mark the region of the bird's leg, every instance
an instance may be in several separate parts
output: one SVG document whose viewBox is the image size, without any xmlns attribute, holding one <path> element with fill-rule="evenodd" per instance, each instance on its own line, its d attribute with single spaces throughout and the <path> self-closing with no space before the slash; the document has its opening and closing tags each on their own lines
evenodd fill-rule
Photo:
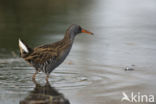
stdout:
<svg viewBox="0 0 156 104">
<path fill-rule="evenodd" d="M 32 77 L 32 80 L 36 86 L 38 84 L 35 78 L 33 79 Z"/>
<path fill-rule="evenodd" d="M 33 74 L 32 79 L 34 81 L 36 77 L 36 73 L 37 75 L 38 73 L 37 69 L 36 72 Z"/>
<path fill-rule="evenodd" d="M 46 78 L 46 82 L 48 82 L 49 74 L 47 74 Z"/>
</svg>

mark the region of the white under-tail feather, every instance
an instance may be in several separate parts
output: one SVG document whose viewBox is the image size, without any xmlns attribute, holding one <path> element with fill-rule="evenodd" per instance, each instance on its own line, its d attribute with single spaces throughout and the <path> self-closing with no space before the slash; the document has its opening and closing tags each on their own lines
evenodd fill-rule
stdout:
<svg viewBox="0 0 156 104">
<path fill-rule="evenodd" d="M 29 51 L 27 47 L 20 39 L 19 37 L 19 46 L 24 52 L 29 53 Z"/>
</svg>

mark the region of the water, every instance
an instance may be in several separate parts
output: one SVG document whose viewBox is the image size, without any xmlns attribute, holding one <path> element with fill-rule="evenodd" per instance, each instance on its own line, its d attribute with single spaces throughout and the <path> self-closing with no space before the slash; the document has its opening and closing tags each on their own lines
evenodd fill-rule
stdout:
<svg viewBox="0 0 156 104">
<path fill-rule="evenodd" d="M 61 104 L 125 104 L 132 104 L 126 101 L 121 102 L 122 92 L 126 92 L 129 96 L 133 91 L 136 95 L 139 91 L 142 94 L 150 95 L 152 94 L 156 96 L 155 79 L 156 81 L 156 54 L 156 35 L 156 18 L 156 0 L 62 0 L 64 1 L 56 0 L 35 0 L 31 1 L 21 0 L 12 1 L 8 0 L 7 1 L 1 0 L 0 3 L 0 104 L 22 104 L 39 103 L 54 104 L 58 102 Z M 91 36 L 84 34 L 76 37 L 72 50 L 64 63 L 52 72 L 48 84 L 43 80 L 45 76 L 43 73 L 37 75 L 37 81 L 33 82 L 31 79 L 34 69 L 27 64 L 23 59 L 19 58 L 19 53 L 17 44 L 19 37 L 26 41 L 30 46 L 34 47 L 41 44 L 50 43 L 59 40 L 63 37 L 65 30 L 72 24 L 79 24 L 86 29 L 94 33 L 96 35 Z M 133 70 L 125 71 L 126 67 L 135 69 Z M 140 104 L 147 104 L 146 101 Z"/>
</svg>

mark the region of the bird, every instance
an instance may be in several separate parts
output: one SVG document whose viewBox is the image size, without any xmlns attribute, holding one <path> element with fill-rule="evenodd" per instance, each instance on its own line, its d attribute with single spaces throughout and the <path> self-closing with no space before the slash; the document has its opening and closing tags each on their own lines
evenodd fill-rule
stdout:
<svg viewBox="0 0 156 104">
<path fill-rule="evenodd" d="M 35 68 L 35 72 L 32 77 L 32 80 L 35 80 L 38 73 L 38 72 L 42 72 L 46 74 L 45 80 L 48 81 L 50 73 L 63 62 L 68 55 L 71 49 L 75 38 L 78 34 L 82 33 L 86 33 L 90 35 L 93 35 L 93 33 L 83 28 L 79 25 L 75 24 L 71 24 L 73 25 L 69 26 L 65 33 L 64 38 L 59 41 L 52 43 L 39 46 L 38 46 L 34 48 L 29 47 L 24 41 L 19 38 L 19 42 L 18 43 L 20 52 L 20 56 L 33 67 Z"/>
</svg>

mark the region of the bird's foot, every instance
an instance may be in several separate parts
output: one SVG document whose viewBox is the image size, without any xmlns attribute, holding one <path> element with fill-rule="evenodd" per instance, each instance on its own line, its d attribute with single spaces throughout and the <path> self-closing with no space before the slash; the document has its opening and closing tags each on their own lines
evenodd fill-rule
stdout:
<svg viewBox="0 0 156 104">
<path fill-rule="evenodd" d="M 37 73 L 39 72 L 37 71 L 33 74 L 32 79 L 34 81 L 35 81 Z"/>
<path fill-rule="evenodd" d="M 46 82 L 50 82 L 47 80 L 49 79 L 49 75 L 47 75 L 46 78 Z"/>
</svg>

